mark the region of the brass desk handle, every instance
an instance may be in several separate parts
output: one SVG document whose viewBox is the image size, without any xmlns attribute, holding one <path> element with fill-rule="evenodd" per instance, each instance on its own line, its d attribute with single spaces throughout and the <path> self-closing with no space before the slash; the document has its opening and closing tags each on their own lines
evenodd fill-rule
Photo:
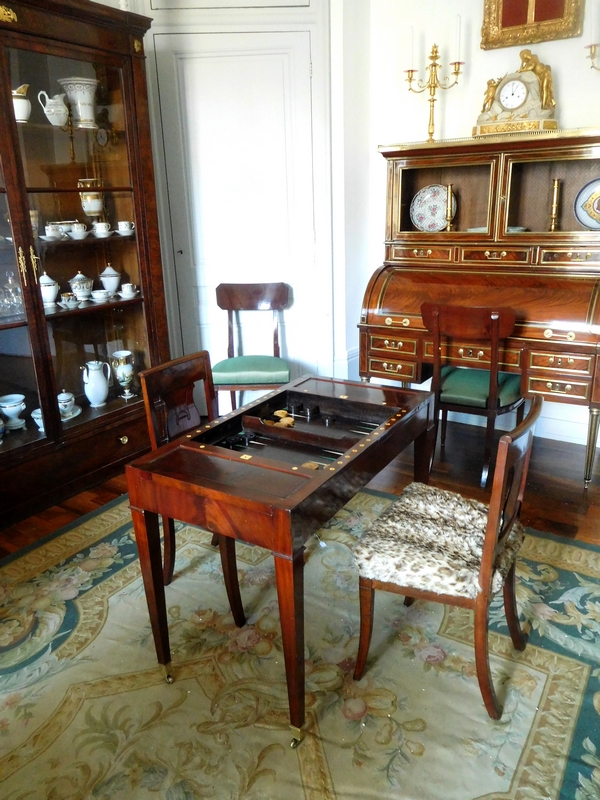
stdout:
<svg viewBox="0 0 600 800">
<path fill-rule="evenodd" d="M 461 357 L 467 357 L 471 358 L 475 357 L 474 349 L 469 349 L 465 352 L 464 348 L 459 348 L 458 353 Z M 476 355 L 477 358 L 480 359 L 485 355 L 484 351 L 479 350 Z"/>
<path fill-rule="evenodd" d="M 551 391 L 555 393 L 566 393 L 570 392 L 572 388 L 571 384 L 566 384 L 564 390 L 561 390 L 561 384 L 558 383 L 554 384 L 551 382 L 547 382 L 546 387 Z"/>
<path fill-rule="evenodd" d="M 386 340 L 388 339 L 384 340 L 384 345 L 389 349 L 399 349 L 403 347 L 403 342 L 394 341 Z"/>
<path fill-rule="evenodd" d="M 574 359 L 570 357 L 566 359 L 566 364 L 570 366 L 574 365 Z M 558 367 L 563 365 L 563 359 L 564 358 L 560 357 L 556 359 L 556 363 Z M 549 359 L 548 363 L 550 364 L 554 364 L 555 360 L 554 356 L 550 356 Z"/>
<path fill-rule="evenodd" d="M 567 253 L 568 258 L 573 261 L 583 261 L 591 259 L 592 255 L 591 252 L 582 253 L 576 252 L 571 252 L 571 251 Z"/>
<path fill-rule="evenodd" d="M 432 255 L 432 250 L 430 249 L 425 250 L 421 249 L 420 250 L 415 248 L 412 252 L 414 257 L 426 258 Z"/>
<path fill-rule="evenodd" d="M 385 371 L 392 372 L 400 372 L 402 369 L 402 365 L 400 364 L 397 365 L 389 364 L 389 366 L 387 362 L 383 362 L 382 366 Z"/>
<path fill-rule="evenodd" d="M 506 251 L 497 252 L 499 251 L 492 251 L 486 250 L 484 254 L 487 259 L 492 260 L 499 260 L 504 258 L 508 255 Z"/>
<path fill-rule="evenodd" d="M 126 445 L 129 441 L 129 439 L 127 435 L 124 435 L 118 438 L 121 444 Z"/>
</svg>

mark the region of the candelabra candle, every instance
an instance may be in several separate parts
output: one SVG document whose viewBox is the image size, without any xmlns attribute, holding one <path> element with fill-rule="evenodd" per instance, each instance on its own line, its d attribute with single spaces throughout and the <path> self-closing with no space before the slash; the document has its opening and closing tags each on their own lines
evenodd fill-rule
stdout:
<svg viewBox="0 0 600 800">
<path fill-rule="evenodd" d="M 448 183 L 447 187 L 446 208 L 446 230 L 450 231 L 452 227 L 452 216 L 453 196 L 453 185 Z"/>
<path fill-rule="evenodd" d="M 450 65 L 453 69 L 453 80 L 451 83 L 449 77 L 442 80 L 438 77 L 438 73 L 441 68 L 439 61 L 439 51 L 438 46 L 434 43 L 429 58 L 430 64 L 426 66 L 426 70 L 429 74 L 428 78 L 425 82 L 417 79 L 417 88 L 413 88 L 413 83 L 417 70 L 411 68 L 406 70 L 409 87 L 409 91 L 416 93 L 422 93 L 428 90 L 429 96 L 428 100 L 429 104 L 428 141 L 433 142 L 434 126 L 434 106 L 436 99 L 435 95 L 438 89 L 446 90 L 456 85 L 458 81 L 458 77 L 461 73 L 461 67 L 465 63 L 460 61 L 451 62 Z"/>
<path fill-rule="evenodd" d="M 598 44 L 592 44 L 587 46 L 584 48 L 589 50 L 589 55 L 587 56 L 591 61 L 590 68 L 594 70 L 600 71 L 600 66 L 595 65 L 596 59 Z"/>
</svg>

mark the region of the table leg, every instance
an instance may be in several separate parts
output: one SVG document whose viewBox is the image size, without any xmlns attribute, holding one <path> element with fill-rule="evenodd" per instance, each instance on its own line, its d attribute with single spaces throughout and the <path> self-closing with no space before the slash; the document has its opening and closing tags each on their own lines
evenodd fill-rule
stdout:
<svg viewBox="0 0 600 800">
<path fill-rule="evenodd" d="M 150 619 L 151 625 L 158 661 L 163 667 L 167 682 L 172 684 L 171 663 L 163 573 L 158 515 L 154 513 L 141 511 L 132 507 L 131 512 Z"/>
<path fill-rule="evenodd" d="M 426 430 L 417 437 L 414 442 L 414 480 L 423 483 L 428 484 L 436 438 L 437 428 L 434 426 Z"/>
<path fill-rule="evenodd" d="M 304 650 L 304 589 L 303 584 L 304 550 L 302 547 L 294 556 L 292 560 L 275 555 L 274 560 L 283 645 L 290 712 L 291 729 L 294 736 L 293 744 L 297 744 L 304 736 L 303 726 L 305 721 L 305 673 Z"/>
</svg>

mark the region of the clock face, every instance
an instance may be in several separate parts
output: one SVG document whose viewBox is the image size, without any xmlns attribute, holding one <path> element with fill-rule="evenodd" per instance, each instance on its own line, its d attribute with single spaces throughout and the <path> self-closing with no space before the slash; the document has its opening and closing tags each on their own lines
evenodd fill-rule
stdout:
<svg viewBox="0 0 600 800">
<path fill-rule="evenodd" d="M 513 110 L 522 106 L 527 98 L 528 90 L 525 84 L 521 80 L 509 80 L 501 89 L 498 98 L 501 105 L 508 110 Z"/>
<path fill-rule="evenodd" d="M 96 134 L 96 139 L 98 144 L 103 147 L 108 143 L 109 136 L 107 130 L 102 127 L 98 127 Z"/>
</svg>

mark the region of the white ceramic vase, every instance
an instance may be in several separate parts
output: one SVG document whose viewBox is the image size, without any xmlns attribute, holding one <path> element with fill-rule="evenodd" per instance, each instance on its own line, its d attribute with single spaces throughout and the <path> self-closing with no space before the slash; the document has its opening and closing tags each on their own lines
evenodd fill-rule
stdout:
<svg viewBox="0 0 600 800">
<path fill-rule="evenodd" d="M 89 401 L 92 408 L 101 407 L 105 405 L 108 394 L 110 370 L 108 363 L 99 361 L 90 361 L 82 368 L 83 374 L 84 392 Z"/>
<path fill-rule="evenodd" d="M 95 120 L 95 94 L 98 81 L 96 79 L 77 77 L 70 77 L 62 79 L 58 79 L 58 82 L 66 93 L 71 107 L 74 128 L 84 128 L 93 129 L 97 128 Z"/>
</svg>

